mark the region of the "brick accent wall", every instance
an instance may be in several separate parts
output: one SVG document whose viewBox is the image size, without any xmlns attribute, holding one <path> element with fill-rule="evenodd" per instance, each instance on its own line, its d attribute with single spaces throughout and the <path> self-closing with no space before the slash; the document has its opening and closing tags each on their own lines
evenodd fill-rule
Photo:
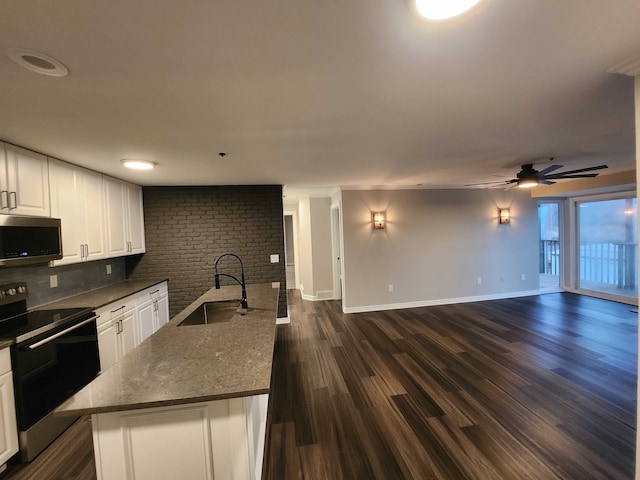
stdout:
<svg viewBox="0 0 640 480">
<path fill-rule="evenodd" d="M 191 187 L 143 187 L 144 216 L 146 243 L 146 253 L 138 257 L 127 259 L 128 278 L 137 279 L 156 278 L 160 276 L 169 277 L 170 316 L 175 315 L 214 285 L 214 264 L 217 256 L 228 252 L 237 254 L 244 262 L 246 283 L 281 282 L 278 317 L 287 316 L 284 250 L 282 187 L 278 186 L 213 186 Z M 239 277 L 240 271 L 237 261 L 227 258 L 220 262 L 219 271 Z M 270 263 L 270 254 L 277 254 L 281 257 L 279 263 Z M 231 280 L 222 278 L 221 284 L 234 284 Z"/>
</svg>

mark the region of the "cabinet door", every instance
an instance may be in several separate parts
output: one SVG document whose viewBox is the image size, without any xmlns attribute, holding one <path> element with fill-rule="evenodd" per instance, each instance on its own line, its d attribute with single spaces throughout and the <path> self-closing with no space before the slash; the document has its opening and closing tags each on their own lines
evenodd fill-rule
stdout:
<svg viewBox="0 0 640 480">
<path fill-rule="evenodd" d="M 149 299 L 137 307 L 138 321 L 138 331 L 139 335 L 137 344 L 140 343 L 153 334 L 157 329 L 155 326 L 155 316 L 154 303 L 149 297 Z"/>
<path fill-rule="evenodd" d="M 126 222 L 127 220 L 127 203 L 125 186 L 123 182 L 105 176 L 103 177 L 105 200 L 105 213 L 107 222 L 107 257 L 113 257 L 128 255 L 128 238 Z"/>
<path fill-rule="evenodd" d="M 48 163 L 46 156 L 18 147 L 5 143 L 9 197 L 9 213 L 20 215 L 50 216 Z"/>
<path fill-rule="evenodd" d="M 78 171 L 73 165 L 50 158 L 50 166 L 49 175 L 50 179 L 51 213 L 53 217 L 61 219 L 61 228 L 63 252 L 63 259 L 54 261 L 54 266 L 79 262 L 83 260 L 83 246 L 84 242 L 83 233 L 84 227 L 82 215 L 82 202 L 78 194 Z"/>
<path fill-rule="evenodd" d="M 9 213 L 9 186 L 7 172 L 7 163 L 4 143 L 0 143 L 0 213 Z"/>
<path fill-rule="evenodd" d="M 127 184 L 128 214 L 129 212 L 128 224 L 129 230 L 130 254 L 145 253 L 145 248 L 144 224 L 142 191 L 141 187 L 136 185 Z"/>
<path fill-rule="evenodd" d="M 116 324 L 112 321 L 108 321 L 108 322 L 98 327 L 97 332 L 101 372 L 103 372 L 116 363 L 118 359 L 118 338 Z"/>
<path fill-rule="evenodd" d="M 134 309 L 125 312 L 120 318 L 121 326 L 121 330 L 119 334 L 119 355 L 118 360 L 131 350 L 137 346 L 136 337 L 136 311 Z"/>
<path fill-rule="evenodd" d="M 159 296 L 156 303 L 157 325 L 158 329 L 165 325 L 169 320 L 169 305 L 168 294 L 164 293 Z"/>
<path fill-rule="evenodd" d="M 86 245 L 86 260 L 93 260 L 106 258 L 105 231 L 103 182 L 102 175 L 88 170 L 83 170 L 81 178 L 81 195 L 83 207 L 84 228 L 85 234 L 84 242 Z"/>
<path fill-rule="evenodd" d="M 18 450 L 18 442 L 14 394 L 11 366 L 10 352 L 7 348 L 0 351 L 0 392 L 0 465 L 6 463 Z"/>
</svg>

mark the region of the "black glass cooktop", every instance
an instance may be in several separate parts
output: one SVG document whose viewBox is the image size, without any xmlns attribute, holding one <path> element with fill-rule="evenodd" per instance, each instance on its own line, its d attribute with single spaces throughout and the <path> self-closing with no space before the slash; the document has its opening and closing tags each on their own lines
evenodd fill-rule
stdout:
<svg viewBox="0 0 640 480">
<path fill-rule="evenodd" d="M 64 308 L 66 309 L 42 310 L 36 310 L 30 311 L 13 316 L 0 321 L 0 338 L 5 339 L 14 339 L 19 342 L 32 338 L 55 328 L 85 317 L 90 317 L 92 313 L 92 309 L 88 308 Z"/>
</svg>

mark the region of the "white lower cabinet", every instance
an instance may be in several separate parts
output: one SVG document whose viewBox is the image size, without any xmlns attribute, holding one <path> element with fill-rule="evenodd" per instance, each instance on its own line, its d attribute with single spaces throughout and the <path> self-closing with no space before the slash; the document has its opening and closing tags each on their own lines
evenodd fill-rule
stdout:
<svg viewBox="0 0 640 480">
<path fill-rule="evenodd" d="M 96 310 L 99 353 L 100 357 L 101 371 L 104 371 L 114 364 L 128 352 L 134 348 L 165 324 L 169 319 L 168 286 L 166 281 Z"/>
<path fill-rule="evenodd" d="M 18 452 L 18 440 L 14 394 L 10 355 L 10 349 L 6 348 L 0 351 L 0 465 L 2 465 L 1 472 L 6 463 L 12 456 Z"/>
<path fill-rule="evenodd" d="M 98 346 L 100 359 L 101 371 L 104 371 L 114 364 L 128 352 L 136 346 L 136 317 L 135 304 L 129 297 L 120 302 L 108 305 L 96 311 L 98 317 L 97 322 Z"/>
<path fill-rule="evenodd" d="M 170 479 L 209 480 L 219 479 L 232 480 L 260 480 L 268 395 L 249 396 L 208 402 L 98 414 L 92 416 L 93 436 L 97 475 L 99 480 L 147 480 Z"/>
</svg>

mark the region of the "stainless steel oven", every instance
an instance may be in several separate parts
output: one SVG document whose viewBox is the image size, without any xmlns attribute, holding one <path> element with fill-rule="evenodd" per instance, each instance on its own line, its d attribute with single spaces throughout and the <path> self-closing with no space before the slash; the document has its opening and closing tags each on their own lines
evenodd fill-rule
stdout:
<svg viewBox="0 0 640 480">
<path fill-rule="evenodd" d="M 52 415 L 53 410 L 95 378 L 100 370 L 95 314 L 91 310 L 82 308 L 26 311 L 0 320 L 0 338 L 13 338 L 16 342 L 11 351 L 21 456 L 23 461 L 30 461 L 72 423 L 76 418 L 60 417 Z M 7 294 L 21 290 L 20 286 L 0 287 L 0 292 L 5 292 L 4 298 L 0 298 L 0 305 L 8 296 L 15 297 L 20 293 Z M 26 299 L 26 284 L 23 292 Z"/>
</svg>

